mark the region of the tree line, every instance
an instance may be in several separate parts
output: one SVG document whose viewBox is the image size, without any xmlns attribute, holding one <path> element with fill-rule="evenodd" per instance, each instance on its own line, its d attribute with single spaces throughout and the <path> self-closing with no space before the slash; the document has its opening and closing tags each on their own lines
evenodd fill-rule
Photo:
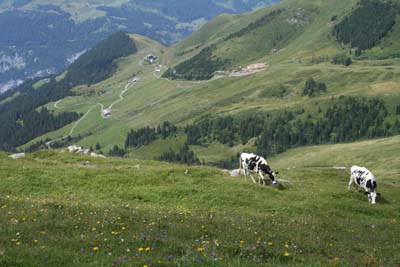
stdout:
<svg viewBox="0 0 400 267">
<path fill-rule="evenodd" d="M 212 56 L 215 49 L 215 45 L 211 45 L 211 46 L 204 48 L 200 53 L 189 59 L 183 62 L 172 68 L 169 68 L 163 75 L 164 78 L 176 79 L 195 80 L 206 80 L 211 79 L 216 71 L 220 70 L 224 70 L 230 64 L 230 60 L 222 59 Z"/>
<path fill-rule="evenodd" d="M 362 50 L 365 50 L 373 47 L 379 43 L 381 39 L 388 34 L 396 23 L 396 17 L 398 13 L 398 7 L 390 1 L 370 0 L 361 0 L 351 14 L 345 18 L 333 28 L 332 34 L 335 36 L 338 41 L 345 44 L 349 44 L 354 48 L 359 48 L 355 55 L 360 55 Z"/>
<path fill-rule="evenodd" d="M 175 136 L 177 134 L 178 128 L 177 126 L 173 125 L 170 122 L 166 121 L 160 125 L 154 128 L 146 127 L 135 130 L 132 129 L 127 135 L 125 142 L 125 147 L 139 148 L 139 147 L 147 145 L 154 141 L 158 139 L 165 139 L 171 136 Z"/>
<path fill-rule="evenodd" d="M 290 148 L 300 146 L 317 144 L 347 142 L 359 140 L 365 138 L 374 138 L 400 134 L 400 124 L 398 119 L 392 124 L 385 121 L 389 114 L 383 100 L 348 97 L 343 97 L 334 101 L 330 107 L 316 115 L 304 114 L 304 110 L 294 111 L 286 111 L 278 114 L 266 113 L 249 114 L 238 117 L 231 116 L 212 118 L 207 117 L 199 120 L 185 128 L 188 145 L 206 145 L 214 142 L 218 142 L 232 147 L 240 143 L 245 144 L 252 138 L 256 138 L 257 153 L 268 155 L 280 153 Z"/>
</svg>

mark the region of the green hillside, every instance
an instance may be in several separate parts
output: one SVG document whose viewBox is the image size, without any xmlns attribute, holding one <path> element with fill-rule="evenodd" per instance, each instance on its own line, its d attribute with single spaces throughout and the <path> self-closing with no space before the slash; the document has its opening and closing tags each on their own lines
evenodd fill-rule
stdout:
<svg viewBox="0 0 400 267">
<path fill-rule="evenodd" d="M 389 39 L 397 38 L 396 27 L 381 39 L 378 45 L 362 51 L 361 56 L 355 56 L 356 49 L 338 41 L 332 31 L 335 27 L 360 13 L 361 19 L 370 9 L 365 10 L 355 1 L 339 2 L 298 0 L 282 2 L 271 7 L 242 15 L 224 15 L 208 23 L 199 31 L 177 45 L 167 48 L 154 41 L 137 35 L 133 36 L 138 49 L 136 54 L 119 60 L 115 75 L 95 85 L 74 87 L 74 95 L 56 102 L 48 103 L 46 107 L 56 112 L 73 111 L 82 114 L 83 118 L 57 131 L 48 133 L 20 147 L 24 150 L 32 145 L 45 148 L 45 142 L 52 141 L 57 148 L 73 144 L 94 148 L 99 142 L 101 152 L 106 153 L 116 145 L 132 157 L 155 159 L 172 149 L 176 152 L 187 142 L 200 160 L 208 164 L 228 167 L 232 166 L 231 158 L 244 150 L 255 151 L 269 156 L 298 146 L 357 141 L 400 134 L 399 109 L 399 82 L 400 61 L 394 57 L 380 59 L 367 57 L 383 47 L 390 51 L 394 46 L 386 45 Z M 210 47 L 206 54 L 212 60 L 227 60 L 228 65 L 222 67 L 227 70 L 252 63 L 267 62 L 265 70 L 250 75 L 232 76 L 226 73 L 205 81 L 168 80 L 160 77 L 163 72 L 177 64 L 184 64 L 193 75 L 201 69 L 192 58 L 199 58 L 207 66 L 207 59 L 199 57 L 199 53 Z M 147 127 L 157 129 L 166 120 L 179 128 L 177 135 L 166 138 L 158 137 L 144 145 L 125 147 L 127 134 L 132 129 Z M 214 121 L 232 119 L 238 127 L 220 126 L 220 133 L 216 135 L 211 131 L 199 141 L 191 142 L 184 128 L 205 122 L 204 117 Z M 351 112 L 361 112 L 368 102 L 382 103 L 380 110 L 363 119 L 364 123 L 351 127 Z M 335 120 L 336 125 L 327 125 L 323 117 L 333 118 L 332 111 L 346 113 L 346 120 Z M 325 90 L 315 93 L 306 93 L 305 85 L 311 78 Z M 155 54 L 160 65 L 150 65 L 142 59 L 150 53 Z M 264 118 L 251 125 L 246 122 L 255 113 Z M 291 115 L 287 126 L 278 119 L 286 112 Z M 101 111 L 112 106 L 112 115 L 108 118 L 103 118 Z M 354 103 L 354 107 L 347 106 L 336 110 L 334 105 L 341 105 L 347 101 Z M 133 85 L 126 83 L 135 76 L 141 79 Z M 349 58 L 352 64 L 348 66 L 341 64 Z M 322 133 L 318 128 L 330 129 Z M 351 129 L 351 134 L 342 134 Z M 244 127 L 250 128 L 243 132 Z"/>
<path fill-rule="evenodd" d="M 190 167 L 150 161 L 114 158 L 99 159 L 59 152 L 38 152 L 17 160 L 10 159 L 3 153 L 0 157 L 0 265 L 5 266 L 36 266 L 41 264 L 55 266 L 125 266 L 353 266 L 395 266 L 400 260 L 400 248 L 395 236 L 399 231 L 398 157 L 399 137 L 357 143 L 295 149 L 270 160 L 271 166 L 280 171 L 280 178 L 286 181 L 282 188 L 257 186 L 241 177 L 231 177 L 220 170 L 206 167 Z M 378 178 L 378 191 L 382 193 L 375 206 L 370 205 L 362 192 L 346 191 L 350 170 L 335 169 L 331 166 L 347 167 L 355 163 L 366 163 Z"/>
</svg>

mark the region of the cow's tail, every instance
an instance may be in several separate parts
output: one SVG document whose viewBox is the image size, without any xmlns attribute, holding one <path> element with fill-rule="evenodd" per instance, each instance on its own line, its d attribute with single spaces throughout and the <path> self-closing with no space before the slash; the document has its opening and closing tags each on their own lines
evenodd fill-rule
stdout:
<svg viewBox="0 0 400 267">
<path fill-rule="evenodd" d="M 242 160 L 240 156 L 239 158 L 239 168 L 240 172 L 242 168 Z"/>
</svg>

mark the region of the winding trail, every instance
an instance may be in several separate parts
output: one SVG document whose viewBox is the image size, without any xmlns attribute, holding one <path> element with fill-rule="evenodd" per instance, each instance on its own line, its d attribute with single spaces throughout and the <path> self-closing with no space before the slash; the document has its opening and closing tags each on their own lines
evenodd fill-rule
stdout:
<svg viewBox="0 0 400 267">
<path fill-rule="evenodd" d="M 80 123 L 87 117 L 90 112 L 98 106 L 100 106 L 100 113 L 103 119 L 106 119 L 110 117 L 103 114 L 104 106 L 104 104 L 100 103 L 96 103 L 88 109 L 86 113 L 77 121 L 76 121 L 71 129 L 68 134 L 62 137 L 49 141 L 45 143 L 48 149 L 52 149 L 51 145 L 56 142 L 64 139 L 69 137 L 73 135 L 73 133 Z M 119 103 L 124 100 L 124 95 L 132 86 L 136 84 L 136 82 L 130 82 L 128 81 L 121 93 L 119 95 L 119 99 L 113 102 L 107 109 L 111 110 L 113 106 Z M 57 105 L 63 100 L 58 100 L 54 105 L 55 109 L 59 109 L 61 108 Z"/>
</svg>

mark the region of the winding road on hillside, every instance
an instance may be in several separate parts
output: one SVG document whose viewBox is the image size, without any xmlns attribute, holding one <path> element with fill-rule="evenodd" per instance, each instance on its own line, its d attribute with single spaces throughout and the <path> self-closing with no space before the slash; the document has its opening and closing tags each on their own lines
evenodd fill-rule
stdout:
<svg viewBox="0 0 400 267">
<path fill-rule="evenodd" d="M 73 124 L 73 126 L 67 135 L 64 136 L 57 139 L 52 140 L 45 143 L 49 150 L 50 148 L 51 150 L 51 145 L 56 142 L 60 141 L 73 135 L 73 133 L 75 130 L 79 125 L 88 115 L 92 110 L 99 106 L 100 106 L 100 113 L 103 119 L 106 119 L 110 117 L 108 116 L 107 116 L 102 112 L 106 109 L 104 109 L 104 104 L 100 103 L 96 103 L 88 109 L 86 113 L 77 121 Z M 110 110 L 114 107 L 113 106 L 119 103 L 124 100 L 124 95 L 132 86 L 136 84 L 137 80 L 135 81 L 132 79 L 127 82 L 127 83 L 124 88 L 119 95 L 119 99 L 111 103 L 107 109 Z M 62 108 L 57 105 L 63 100 L 58 100 L 54 105 L 55 109 L 60 109 Z"/>
</svg>

